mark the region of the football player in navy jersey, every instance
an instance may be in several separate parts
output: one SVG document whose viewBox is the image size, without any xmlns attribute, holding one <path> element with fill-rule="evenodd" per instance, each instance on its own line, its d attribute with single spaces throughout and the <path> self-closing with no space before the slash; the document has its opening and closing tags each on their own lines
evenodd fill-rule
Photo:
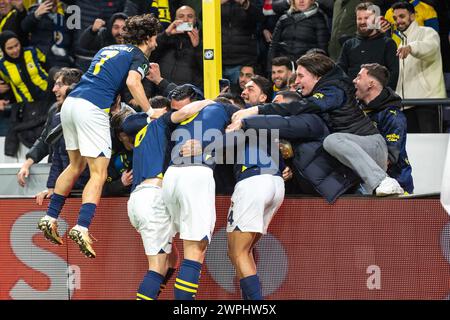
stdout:
<svg viewBox="0 0 450 320">
<path fill-rule="evenodd" d="M 172 135 L 172 140 L 176 142 L 171 153 L 171 163 L 164 176 L 163 193 L 163 199 L 174 224 L 175 231 L 179 233 L 183 241 L 184 259 L 181 264 L 175 283 L 175 299 L 184 300 L 193 300 L 196 296 L 202 264 L 214 229 L 216 217 L 215 206 L 215 182 L 213 177 L 214 159 L 214 154 L 206 152 L 197 155 L 185 157 L 181 155 L 182 147 L 190 140 L 196 140 L 200 142 L 203 148 L 211 144 L 217 137 L 221 137 L 233 114 L 238 109 L 233 106 L 219 103 L 212 103 L 188 119 L 180 123 Z M 191 102 L 194 95 L 192 89 L 185 85 L 175 88 L 168 97 L 172 98 L 172 106 Z"/>
<path fill-rule="evenodd" d="M 122 129 L 125 134 L 134 138 L 133 161 L 133 182 L 132 191 L 128 204 L 128 214 L 132 225 L 141 235 L 149 265 L 148 270 L 138 289 L 137 300 L 155 300 L 175 270 L 177 261 L 177 254 L 172 253 L 172 239 L 175 233 L 170 216 L 162 199 L 162 179 L 167 166 L 167 157 L 171 131 L 175 129 L 177 124 L 192 116 L 209 104 L 214 103 L 208 99 L 191 103 L 174 112 L 167 112 L 156 120 L 151 121 L 146 113 L 140 113 L 129 115 L 122 120 Z"/>
<path fill-rule="evenodd" d="M 107 176 L 107 169 L 111 154 L 111 143 L 109 117 L 109 109 L 116 97 L 126 84 L 137 104 L 151 117 L 158 115 L 151 107 L 146 97 L 141 81 L 146 76 L 149 66 L 148 58 L 156 46 L 156 37 L 160 22 L 153 16 L 148 14 L 131 17 L 126 20 L 123 36 L 126 44 L 109 46 L 100 50 L 95 56 L 89 69 L 83 76 L 81 80 L 65 101 L 61 111 L 61 121 L 70 163 L 58 178 L 46 215 L 40 219 L 38 226 L 52 242 L 62 244 L 63 242 L 57 230 L 57 220 L 65 201 L 78 177 L 88 164 L 90 172 L 90 178 L 83 191 L 82 198 L 82 203 L 77 223 L 69 232 L 69 237 L 78 244 L 82 253 L 91 258 L 96 256 L 88 230 L 100 199 L 102 188 Z"/>
</svg>

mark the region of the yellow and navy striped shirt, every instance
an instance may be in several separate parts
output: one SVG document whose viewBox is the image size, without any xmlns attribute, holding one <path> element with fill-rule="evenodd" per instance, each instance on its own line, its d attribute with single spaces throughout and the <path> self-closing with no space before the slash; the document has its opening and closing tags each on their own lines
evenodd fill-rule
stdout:
<svg viewBox="0 0 450 320">
<path fill-rule="evenodd" d="M 41 97 L 47 89 L 48 84 L 47 80 L 48 76 L 42 65 L 46 59 L 45 55 L 38 49 L 33 47 L 27 47 L 23 49 L 23 54 L 25 70 L 23 70 L 23 64 L 19 64 L 8 61 L 3 57 L 0 61 L 0 78 L 4 81 L 9 84 L 15 96 L 16 102 L 32 102 Z"/>
<path fill-rule="evenodd" d="M 153 0 L 152 3 L 152 7 L 153 11 L 157 11 L 158 12 L 157 16 L 161 23 L 168 26 L 172 21 L 169 6 L 169 1 L 167 0 Z"/>
<path fill-rule="evenodd" d="M 3 29 L 6 24 L 11 17 L 17 12 L 15 9 L 13 9 L 6 15 L 0 19 L 0 32 L 4 31 Z"/>
</svg>

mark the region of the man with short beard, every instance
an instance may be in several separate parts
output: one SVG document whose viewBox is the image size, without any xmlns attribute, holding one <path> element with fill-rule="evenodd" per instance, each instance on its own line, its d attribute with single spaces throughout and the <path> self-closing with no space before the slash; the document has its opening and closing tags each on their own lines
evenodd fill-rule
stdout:
<svg viewBox="0 0 450 320">
<path fill-rule="evenodd" d="M 426 98 L 446 98 L 446 93 L 442 65 L 442 58 L 440 48 L 440 40 L 439 35 L 433 28 L 420 26 L 416 20 L 414 6 L 406 2 L 397 2 L 392 6 L 393 10 L 393 16 L 397 29 L 402 37 L 402 43 L 398 49 L 397 54 L 400 61 L 400 76 L 396 87 L 396 91 L 403 99 Z M 438 108 L 431 108 L 427 106 L 416 106 L 414 107 L 406 107 L 404 112 L 408 122 L 408 133 L 436 133 L 440 131 Z"/>
<path fill-rule="evenodd" d="M 247 106 L 254 106 L 262 104 L 270 101 L 272 96 L 272 91 L 271 84 L 269 80 L 259 75 L 254 75 L 247 83 L 241 95 L 245 102 Z"/>
<path fill-rule="evenodd" d="M 274 95 L 281 91 L 288 89 L 288 81 L 291 76 L 294 69 L 294 63 L 287 57 L 281 56 L 273 59 L 272 62 L 271 79 L 272 79 Z"/>
<path fill-rule="evenodd" d="M 349 78 L 354 79 L 358 73 L 362 64 L 373 63 L 377 63 L 387 67 L 391 75 L 389 80 L 388 87 L 395 90 L 398 78 L 399 62 L 396 56 L 396 46 L 395 42 L 381 31 L 376 23 L 375 13 L 373 9 L 374 4 L 370 2 L 362 2 L 356 8 L 356 17 L 357 35 L 344 43 L 342 49 L 340 56 L 338 60 L 338 65 L 348 74 Z"/>
</svg>

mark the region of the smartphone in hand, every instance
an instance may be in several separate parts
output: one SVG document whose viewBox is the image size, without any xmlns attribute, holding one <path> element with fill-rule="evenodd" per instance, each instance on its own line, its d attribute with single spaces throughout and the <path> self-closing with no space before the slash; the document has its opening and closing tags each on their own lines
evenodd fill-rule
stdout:
<svg viewBox="0 0 450 320">
<path fill-rule="evenodd" d="M 176 29 L 177 31 L 182 32 L 192 31 L 193 29 L 193 24 L 190 22 L 184 22 L 180 24 L 176 27 Z"/>
<path fill-rule="evenodd" d="M 220 79 L 219 82 L 219 92 L 222 93 L 226 92 L 230 92 L 230 86 L 231 88 L 230 81 L 227 79 Z"/>
</svg>

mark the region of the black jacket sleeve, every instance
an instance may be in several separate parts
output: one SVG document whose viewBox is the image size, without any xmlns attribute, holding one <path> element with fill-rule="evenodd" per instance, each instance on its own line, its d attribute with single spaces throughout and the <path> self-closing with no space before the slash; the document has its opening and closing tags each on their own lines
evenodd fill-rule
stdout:
<svg viewBox="0 0 450 320">
<path fill-rule="evenodd" d="M 313 114 L 301 114 L 301 115 L 289 117 L 283 117 L 274 115 L 268 116 L 255 116 L 243 119 L 243 125 L 245 129 L 279 129 L 279 138 L 290 139 L 315 140 L 324 138 L 328 132 L 328 130 L 322 119 L 318 116 Z"/>
<path fill-rule="evenodd" d="M 390 74 L 388 85 L 392 90 L 396 90 L 397 83 L 399 75 L 399 60 L 396 54 L 397 50 L 397 47 L 395 41 L 394 41 L 390 38 L 387 39 L 384 61 L 385 59 L 385 67 L 389 70 Z"/>
<path fill-rule="evenodd" d="M 301 101 L 297 101 L 288 103 L 280 103 L 282 104 L 274 103 L 270 103 L 258 106 L 258 113 L 261 115 L 270 115 L 291 116 L 298 115 L 304 113 L 320 113 L 321 111 L 319 106 L 306 99 L 302 99 Z"/>
<path fill-rule="evenodd" d="M 177 86 L 176 84 L 168 81 L 169 80 L 163 79 L 157 86 L 158 89 L 161 94 L 162 95 L 166 97 L 167 97 L 170 92 L 171 91 Z"/>
<path fill-rule="evenodd" d="M 49 155 L 50 147 L 44 142 L 50 130 L 52 129 L 51 126 L 52 119 L 58 108 L 54 105 L 49 109 L 44 127 L 39 138 L 35 142 L 26 155 L 26 158 L 30 158 L 36 163 L 40 162 L 45 156 Z"/>
<path fill-rule="evenodd" d="M 272 35 L 272 40 L 270 44 L 269 50 L 267 58 L 268 58 L 267 64 L 269 70 L 271 67 L 273 58 L 278 57 L 280 54 L 280 46 L 281 34 L 283 26 L 282 19 L 286 18 L 283 15 L 277 22 Z"/>
<path fill-rule="evenodd" d="M 340 55 L 338 59 L 337 64 L 342 68 L 345 73 L 348 73 L 349 61 L 348 50 L 350 42 L 350 39 L 343 44 Z"/>
<path fill-rule="evenodd" d="M 52 159 L 52 163 L 50 168 L 49 175 L 47 181 L 47 188 L 54 188 L 56 184 L 56 181 L 59 176 L 64 169 L 65 169 L 61 158 L 60 150 L 57 149 L 59 148 L 55 148 L 55 152 L 53 154 Z"/>
<path fill-rule="evenodd" d="M 30 7 L 30 8 L 26 17 L 25 16 L 21 23 L 21 27 L 24 32 L 27 33 L 33 32 L 36 27 L 40 21 L 40 19 L 36 18 L 34 14 L 36 10 L 38 7 L 38 5 Z"/>
<path fill-rule="evenodd" d="M 97 51 L 102 48 L 101 47 L 101 36 L 103 32 L 106 32 L 106 28 L 102 28 L 97 32 L 96 33 L 92 31 L 92 25 L 91 25 L 82 32 L 78 41 L 79 41 L 80 48 L 81 47 L 88 50 Z"/>
<path fill-rule="evenodd" d="M 317 44 L 318 48 L 322 49 L 326 52 L 328 52 L 328 45 L 330 38 L 330 33 L 328 25 L 329 25 L 325 14 L 323 11 L 319 10 L 320 11 L 316 14 L 324 21 L 321 23 L 317 23 L 315 29 L 315 33 L 317 40 Z"/>
</svg>

